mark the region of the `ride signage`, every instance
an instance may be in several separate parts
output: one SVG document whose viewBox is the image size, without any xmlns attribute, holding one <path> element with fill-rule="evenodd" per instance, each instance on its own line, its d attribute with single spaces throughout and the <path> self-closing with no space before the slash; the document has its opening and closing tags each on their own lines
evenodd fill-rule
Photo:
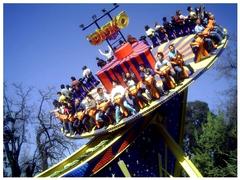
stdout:
<svg viewBox="0 0 240 180">
<path fill-rule="evenodd" d="M 107 39 L 109 40 L 114 39 L 115 39 L 119 31 L 119 30 L 124 28 L 128 25 L 129 21 L 129 19 L 127 15 L 124 11 L 122 11 L 111 21 L 104 25 L 99 29 L 98 29 L 93 33 L 87 36 L 87 40 L 93 45 L 98 45 L 100 44 Z"/>
</svg>

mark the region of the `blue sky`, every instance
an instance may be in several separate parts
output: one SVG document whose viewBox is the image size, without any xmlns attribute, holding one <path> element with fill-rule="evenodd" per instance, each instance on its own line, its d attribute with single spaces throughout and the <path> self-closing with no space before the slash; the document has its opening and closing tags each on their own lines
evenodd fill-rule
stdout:
<svg viewBox="0 0 240 180">
<path fill-rule="evenodd" d="M 69 84 L 71 76 L 82 77 L 82 66 L 86 65 L 91 68 L 93 72 L 97 72 L 98 68 L 95 59 L 97 56 L 101 57 L 97 49 L 100 48 L 104 49 L 108 44 L 104 43 L 100 46 L 93 46 L 85 39 L 86 35 L 94 31 L 95 27 L 83 32 L 79 27 L 80 24 L 87 24 L 91 21 L 91 17 L 94 13 L 98 16 L 102 15 L 101 9 L 105 8 L 108 9 L 112 8 L 112 4 L 4 4 L 4 81 L 10 83 L 17 82 L 21 82 L 26 86 L 33 86 L 39 89 L 44 89 L 50 86 L 59 87 L 60 83 Z M 120 4 L 120 7 L 114 11 L 113 16 L 117 14 L 122 10 L 126 11 L 130 19 L 129 25 L 121 32 L 126 36 L 130 34 L 136 37 L 144 34 L 144 25 L 148 25 L 153 26 L 156 21 L 161 23 L 163 15 L 170 18 L 178 8 L 185 14 L 187 14 L 186 7 L 192 4 Z M 216 80 L 216 73 L 213 68 L 199 78 L 189 89 L 188 100 L 200 100 L 205 101 L 209 104 L 211 109 L 215 109 L 220 96 L 216 93 L 224 89 L 228 86 L 225 79 Z M 207 11 L 211 11 L 216 17 L 217 23 L 228 29 L 229 33 L 237 33 L 237 4 L 207 4 L 205 6 Z M 103 19 L 100 23 L 105 24 L 109 19 Z M 199 4 L 194 4 L 193 7 L 199 6 Z M 219 57 L 220 61 L 226 60 Z"/>
</svg>

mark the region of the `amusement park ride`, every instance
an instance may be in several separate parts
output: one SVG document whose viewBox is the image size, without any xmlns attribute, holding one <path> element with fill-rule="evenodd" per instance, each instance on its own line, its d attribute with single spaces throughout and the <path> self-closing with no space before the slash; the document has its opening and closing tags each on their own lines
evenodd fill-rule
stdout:
<svg viewBox="0 0 240 180">
<path fill-rule="evenodd" d="M 188 158 L 181 149 L 183 138 L 187 95 L 188 93 L 188 88 L 193 82 L 213 65 L 227 45 L 228 39 L 227 34 L 218 47 L 216 52 L 196 63 L 193 59 L 195 56 L 190 45 L 196 35 L 192 34 L 176 38 L 161 44 L 160 46 L 152 48 L 140 41 L 136 42 L 131 45 L 127 42 L 120 30 L 124 28 L 128 25 L 128 17 L 126 13 L 122 12 L 117 16 L 113 18 L 109 14 L 119 6 L 115 4 L 113 10 L 105 11 L 101 18 L 93 17 L 93 22 L 87 26 L 81 26 L 84 30 L 93 25 L 97 25 L 98 30 L 86 37 L 92 45 L 99 45 L 105 40 L 114 52 L 114 59 L 96 73 L 101 82 L 97 87 L 103 87 L 109 92 L 112 88 L 112 80 L 117 81 L 124 85 L 123 79 L 120 74 L 132 71 L 140 82 L 141 80 L 137 67 L 141 64 L 153 69 L 156 61 L 153 55 L 160 51 L 167 56 L 169 44 L 174 44 L 176 48 L 183 56 L 184 61 L 191 65 L 194 70 L 193 74 L 184 80 L 181 84 L 171 89 L 167 95 L 162 96 L 135 114 L 124 118 L 117 124 L 83 133 L 80 135 L 66 137 L 74 139 L 88 138 L 92 137 L 92 139 L 73 154 L 47 170 L 37 175 L 37 177 L 78 177 L 82 176 L 89 177 L 109 177 L 114 176 L 119 177 L 123 176 L 128 177 L 180 177 L 183 169 L 186 175 L 193 177 L 202 177 L 200 172 Z M 106 16 L 110 18 L 110 22 L 101 27 L 99 26 L 98 21 Z M 121 39 L 123 43 L 114 47 L 112 46 Z M 96 88 L 90 92 L 94 98 L 96 95 Z M 120 34 L 120 39 L 117 38 Z M 116 41 L 111 43 L 114 39 Z"/>
</svg>

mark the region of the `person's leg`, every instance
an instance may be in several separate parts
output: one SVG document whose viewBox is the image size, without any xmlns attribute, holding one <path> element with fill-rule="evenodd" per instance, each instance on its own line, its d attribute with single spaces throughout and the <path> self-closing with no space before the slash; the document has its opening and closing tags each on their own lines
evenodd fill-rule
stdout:
<svg viewBox="0 0 240 180">
<path fill-rule="evenodd" d="M 211 39 L 209 38 L 204 38 L 204 48 L 210 53 L 212 51 L 213 47 L 212 46 Z"/>
<path fill-rule="evenodd" d="M 74 131 L 73 122 L 70 121 L 69 123 L 70 135 L 73 135 L 74 133 Z"/>
<path fill-rule="evenodd" d="M 138 104 L 137 95 L 135 96 L 133 96 L 129 94 L 129 97 L 132 101 L 131 105 L 132 104 L 135 108 L 136 106 L 136 110 L 139 111 L 140 109 Z M 126 99 L 124 100 L 126 100 L 128 104 L 130 104 L 128 100 Z"/>
<path fill-rule="evenodd" d="M 173 40 L 173 39 L 177 38 L 176 33 L 173 29 L 169 29 L 168 31 L 167 29 L 167 32 L 169 40 Z"/>
<path fill-rule="evenodd" d="M 146 94 L 148 99 L 150 100 L 148 101 L 152 101 L 153 99 L 153 98 L 149 90 L 146 88 L 145 91 Z"/>
<path fill-rule="evenodd" d="M 104 115 L 106 117 L 106 121 L 110 124 L 113 124 L 113 121 L 111 117 L 108 113 L 105 112 Z"/>
<path fill-rule="evenodd" d="M 120 116 L 120 107 L 116 105 L 115 108 L 115 118 L 117 124 L 119 122 L 121 117 Z"/>
<path fill-rule="evenodd" d="M 110 124 L 112 124 L 111 119 L 106 115 L 107 114 L 103 112 L 101 116 L 102 120 L 103 118 L 103 122 L 104 126 L 106 126 Z"/>
<path fill-rule="evenodd" d="M 78 96 L 82 99 L 86 97 L 87 93 L 82 87 L 79 87 L 78 92 L 77 91 Z"/>
<path fill-rule="evenodd" d="M 101 117 L 101 111 L 98 111 L 96 114 L 96 118 L 97 122 L 98 120 L 102 120 Z"/>
<path fill-rule="evenodd" d="M 86 132 L 89 132 L 89 123 L 88 125 L 89 117 L 87 116 L 85 116 L 82 121 L 83 127 Z"/>
<path fill-rule="evenodd" d="M 90 92 L 91 90 L 91 85 L 88 81 L 88 78 L 86 77 L 84 77 L 84 79 L 83 83 L 82 83 L 87 90 L 87 92 Z"/>
<path fill-rule="evenodd" d="M 155 75 L 154 80 L 154 86 L 156 87 L 158 91 L 161 95 L 165 95 L 164 86 L 162 78 L 158 75 Z"/>
<path fill-rule="evenodd" d="M 77 120 L 76 118 L 73 123 L 74 130 L 75 129 L 77 129 L 79 125 L 78 121 L 79 122 L 78 118 Z"/>
<path fill-rule="evenodd" d="M 222 40 L 222 38 L 219 34 L 214 31 L 211 31 L 210 33 L 210 37 L 214 40 L 216 44 L 220 44 Z"/>
<path fill-rule="evenodd" d="M 164 92 L 163 84 L 161 85 L 156 85 L 156 87 L 158 91 L 161 95 L 165 95 L 165 90 Z"/>
<path fill-rule="evenodd" d="M 191 46 L 193 54 L 194 54 L 194 62 L 196 63 L 197 62 L 197 58 L 199 51 L 199 47 L 197 46 Z"/>
<path fill-rule="evenodd" d="M 102 111 L 98 111 L 96 114 L 95 123 L 97 128 L 100 128 L 100 121 L 103 121 L 103 112 Z"/>
<path fill-rule="evenodd" d="M 81 87 L 82 88 L 84 92 L 88 93 L 89 91 L 90 90 L 86 87 L 85 83 L 81 82 L 80 88 Z"/>
<path fill-rule="evenodd" d="M 75 130 L 75 132 L 79 133 L 80 135 L 81 129 L 81 121 L 77 119 L 76 119 L 73 124 L 73 126 Z"/>
<path fill-rule="evenodd" d="M 215 26 L 214 27 L 214 31 L 216 31 L 223 39 L 225 36 L 225 34 L 223 28 L 217 25 Z"/>
<path fill-rule="evenodd" d="M 125 99 L 123 102 L 124 107 L 132 113 L 130 114 L 134 114 L 132 115 L 136 114 L 136 111 L 130 104 L 129 105 Z"/>
<path fill-rule="evenodd" d="M 214 45 L 211 39 L 209 38 L 205 38 L 204 40 L 206 44 L 207 48 L 206 49 L 208 52 L 209 53 L 215 54 L 216 53 L 216 49 L 217 49 Z"/>
<path fill-rule="evenodd" d="M 170 71 L 170 76 L 175 80 L 173 81 L 177 82 L 177 75 L 174 69 L 175 68 L 171 68 Z"/>
<path fill-rule="evenodd" d="M 69 133 L 70 131 L 69 130 L 69 126 L 68 121 L 65 121 L 64 123 L 63 121 L 64 133 Z"/>
<path fill-rule="evenodd" d="M 106 117 L 107 116 L 110 123 L 111 124 L 115 123 L 114 122 L 114 118 L 112 118 L 112 113 L 114 110 L 114 106 L 110 105 L 107 109 L 105 113 Z"/>
<path fill-rule="evenodd" d="M 100 83 L 99 82 L 93 75 L 90 75 L 90 80 L 93 85 L 94 83 L 94 86 L 96 86 Z"/>
<path fill-rule="evenodd" d="M 162 81 L 163 85 L 163 88 L 165 92 L 169 91 L 169 89 L 166 78 L 163 76 L 161 76 Z"/>
<path fill-rule="evenodd" d="M 111 104 L 106 110 L 105 113 L 107 116 L 111 116 L 112 112 L 113 112 L 114 108 Z"/>
<path fill-rule="evenodd" d="M 159 45 L 159 43 L 156 37 L 157 36 L 151 36 L 150 38 L 152 42 L 153 46 L 154 47 L 160 46 Z"/>
<path fill-rule="evenodd" d="M 178 25 L 176 25 L 175 31 L 176 29 L 177 37 L 179 37 L 183 35 L 183 33 L 181 27 Z"/>
<path fill-rule="evenodd" d="M 190 73 L 191 76 L 194 72 L 194 70 L 190 64 L 186 64 L 184 61 L 184 66 L 185 66 L 189 69 Z"/>
<path fill-rule="evenodd" d="M 95 87 L 93 81 L 92 83 L 91 77 L 88 77 L 87 80 L 88 85 L 89 83 L 90 90 L 91 90 Z"/>
<path fill-rule="evenodd" d="M 188 35 L 190 32 L 190 30 L 187 24 L 183 24 L 182 27 L 183 35 Z"/>
<path fill-rule="evenodd" d="M 140 91 L 137 93 L 137 97 L 144 103 L 148 105 L 149 103 L 148 99 L 144 96 L 143 96 L 141 92 Z"/>
<path fill-rule="evenodd" d="M 176 83 L 179 84 L 180 84 L 180 79 L 182 71 L 182 70 L 179 66 L 175 66 L 174 69 L 176 73 Z"/>
</svg>

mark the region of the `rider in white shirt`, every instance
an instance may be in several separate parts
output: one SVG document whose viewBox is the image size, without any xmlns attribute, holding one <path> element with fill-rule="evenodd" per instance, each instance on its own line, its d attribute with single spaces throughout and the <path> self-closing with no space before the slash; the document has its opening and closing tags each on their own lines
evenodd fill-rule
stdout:
<svg viewBox="0 0 240 180">
<path fill-rule="evenodd" d="M 89 86 L 90 89 L 92 89 L 98 85 L 99 83 L 99 82 L 93 75 L 90 69 L 86 66 L 85 66 L 82 68 L 83 72 L 83 77 L 85 81 L 86 79 L 86 85 Z"/>
<path fill-rule="evenodd" d="M 111 92 L 111 100 L 114 105 L 115 105 L 115 116 L 116 122 L 117 124 L 120 120 L 120 106 L 114 103 L 114 97 L 119 94 L 121 95 L 121 98 L 123 98 L 123 105 L 127 110 L 131 112 L 132 115 L 136 114 L 136 110 L 129 104 L 128 103 L 125 97 L 125 90 L 123 86 L 117 84 L 117 82 L 113 81 L 113 88 Z"/>
</svg>

